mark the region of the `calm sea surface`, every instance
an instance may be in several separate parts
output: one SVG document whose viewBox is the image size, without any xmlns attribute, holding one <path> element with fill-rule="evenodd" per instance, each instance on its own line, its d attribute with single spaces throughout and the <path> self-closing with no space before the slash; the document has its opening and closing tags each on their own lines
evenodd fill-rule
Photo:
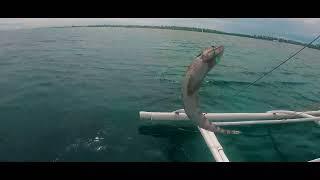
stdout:
<svg viewBox="0 0 320 180">
<path fill-rule="evenodd" d="M 317 109 L 316 104 L 320 102 L 320 50 L 306 49 L 280 68 L 238 96 L 233 96 L 237 89 L 243 88 L 262 74 L 302 47 L 283 43 L 223 35 L 194 32 L 148 29 L 104 28 L 43 28 L 28 30 L 0 31 L 0 161 L 184 161 L 212 161 L 213 159 L 201 135 L 196 128 L 187 122 L 144 122 L 139 119 L 139 111 L 172 111 L 183 108 L 180 93 L 181 81 L 186 68 L 201 49 L 213 44 L 226 46 L 223 59 L 207 76 L 200 90 L 201 109 L 206 112 L 263 112 L 275 109 L 302 110 Z M 311 122 L 305 123 L 274 125 L 260 125 L 237 127 L 231 128 L 243 131 L 243 135 L 217 135 L 230 161 L 305 161 L 320 157 L 320 128 Z"/>
</svg>

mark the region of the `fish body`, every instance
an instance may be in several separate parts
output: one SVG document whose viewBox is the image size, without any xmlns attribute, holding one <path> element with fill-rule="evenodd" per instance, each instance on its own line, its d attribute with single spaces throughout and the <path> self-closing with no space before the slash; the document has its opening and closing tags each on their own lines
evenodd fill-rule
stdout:
<svg viewBox="0 0 320 180">
<path fill-rule="evenodd" d="M 199 107 L 199 102 L 198 91 L 200 87 L 203 80 L 207 74 L 220 60 L 223 54 L 224 50 L 223 46 L 216 47 L 212 46 L 205 49 L 197 56 L 188 68 L 185 75 L 184 79 L 182 83 L 182 96 L 184 108 L 185 112 L 191 121 L 192 120 L 197 125 L 201 128 L 205 129 L 209 131 L 216 132 L 224 134 L 239 134 L 239 131 L 231 130 L 226 130 L 219 127 L 211 123 L 204 115 L 201 111 Z"/>
</svg>

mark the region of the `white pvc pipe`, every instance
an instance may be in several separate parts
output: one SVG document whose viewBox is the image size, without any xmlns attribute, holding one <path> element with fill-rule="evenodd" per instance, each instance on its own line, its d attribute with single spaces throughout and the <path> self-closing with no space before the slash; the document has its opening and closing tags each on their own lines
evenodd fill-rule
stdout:
<svg viewBox="0 0 320 180">
<path fill-rule="evenodd" d="M 301 115 L 304 117 L 310 117 L 308 118 L 316 117 L 308 114 L 302 113 Z M 320 120 L 315 119 L 314 122 L 318 125 L 320 126 Z"/>
<path fill-rule="evenodd" d="M 258 120 L 281 119 L 292 118 L 292 114 L 283 113 L 279 112 L 267 112 L 265 113 L 204 113 L 207 118 L 211 121 L 216 120 L 222 121 L 235 120 Z M 150 112 L 140 111 L 140 119 L 145 120 L 174 120 L 178 121 L 185 120 L 189 120 L 189 119 L 185 113 L 165 112 Z M 303 113 L 315 116 L 320 116 L 320 111 L 308 111 Z M 302 112 L 298 112 L 296 113 L 300 113 Z"/>
<path fill-rule="evenodd" d="M 315 159 L 307 162 L 320 162 L 320 158 Z"/>
<path fill-rule="evenodd" d="M 241 125 L 266 124 L 274 124 L 287 123 L 304 122 L 313 121 L 319 125 L 320 125 L 320 117 L 314 117 L 316 116 L 320 116 L 320 111 L 312 111 L 300 112 L 290 111 L 279 110 L 275 111 L 271 111 L 264 113 L 203 113 L 210 121 L 217 120 L 227 121 L 230 120 L 251 120 L 249 121 L 223 122 L 215 122 L 213 123 L 220 126 Z M 229 162 L 229 161 L 223 150 L 223 149 L 214 133 L 203 129 L 199 127 L 198 128 L 200 131 L 216 162 Z M 140 111 L 140 118 L 144 120 L 179 120 L 177 121 L 189 120 L 186 114 L 182 112 L 148 112 Z M 320 158 L 309 161 L 310 162 L 320 162 Z M 297 116 L 297 115 L 303 118 L 293 119 L 289 119 Z"/>
<path fill-rule="evenodd" d="M 265 120 L 249 121 L 245 121 L 227 122 L 212 122 L 215 124 L 219 126 L 225 126 L 242 125 L 247 125 L 264 124 L 276 124 L 293 123 L 303 122 L 314 121 L 319 121 L 320 119 L 320 117 L 316 117 L 312 118 L 308 118 L 292 119 L 274 120 Z"/>
<path fill-rule="evenodd" d="M 214 133 L 210 131 L 208 131 L 199 127 L 198 128 L 202 135 L 205 140 L 205 141 L 211 152 L 216 162 L 229 162 L 229 161 L 223 150 L 223 147 L 222 147 Z"/>
<path fill-rule="evenodd" d="M 267 112 L 278 113 L 292 114 L 294 116 L 299 116 L 307 118 L 314 118 L 316 117 L 309 114 L 303 113 L 305 112 L 299 112 L 301 113 L 293 111 L 281 110 L 277 110 L 275 111 L 269 111 Z M 318 125 L 320 125 L 320 121 L 316 119 L 313 121 Z"/>
</svg>

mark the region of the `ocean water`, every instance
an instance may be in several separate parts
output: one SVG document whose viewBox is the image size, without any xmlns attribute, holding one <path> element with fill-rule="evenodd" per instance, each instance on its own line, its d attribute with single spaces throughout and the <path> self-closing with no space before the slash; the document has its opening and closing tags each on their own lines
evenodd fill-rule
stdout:
<svg viewBox="0 0 320 180">
<path fill-rule="evenodd" d="M 181 81 L 186 68 L 201 49 L 213 44 L 226 46 L 223 59 L 207 76 L 200 90 L 201 109 L 205 112 L 263 112 L 275 109 L 302 110 L 314 110 L 320 107 L 319 77 L 320 73 L 320 51 L 307 48 L 286 64 L 238 96 L 233 95 L 239 89 L 243 88 L 262 74 L 278 64 L 302 46 L 247 38 L 195 32 L 147 29 L 105 28 L 42 28 L 37 29 L 6 31 L 0 31 L 0 161 L 92 161 L 195 162 L 214 161 L 201 135 L 196 128 L 187 122 L 146 122 L 139 119 L 139 111 L 172 111 L 183 108 L 180 93 Z M 230 161 L 306 161 L 320 157 L 320 128 L 311 122 L 305 123 L 274 125 L 257 125 L 238 127 L 228 127 L 247 133 L 243 135 L 217 135 Z"/>
</svg>

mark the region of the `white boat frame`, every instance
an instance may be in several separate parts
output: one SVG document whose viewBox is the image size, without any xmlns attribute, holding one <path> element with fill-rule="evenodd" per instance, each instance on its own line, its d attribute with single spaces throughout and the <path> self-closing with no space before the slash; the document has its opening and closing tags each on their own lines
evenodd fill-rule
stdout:
<svg viewBox="0 0 320 180">
<path fill-rule="evenodd" d="M 293 111 L 281 110 L 277 110 L 273 111 L 269 111 L 265 113 L 203 113 L 208 119 L 210 121 L 214 121 L 213 123 L 220 126 L 233 126 L 244 125 L 267 124 L 274 124 L 295 123 L 312 121 L 320 126 L 320 110 L 316 111 L 297 112 Z M 224 152 L 223 147 L 222 147 L 214 133 L 198 127 L 199 130 L 212 154 L 212 155 L 216 162 L 230 162 Z M 185 121 L 189 120 L 186 114 L 177 110 L 172 112 L 149 112 L 141 111 L 139 112 L 141 120 L 164 120 Z M 319 158 L 308 161 L 309 162 L 320 162 L 320 158 Z M 220 122 L 216 121 L 219 120 Z"/>
</svg>

